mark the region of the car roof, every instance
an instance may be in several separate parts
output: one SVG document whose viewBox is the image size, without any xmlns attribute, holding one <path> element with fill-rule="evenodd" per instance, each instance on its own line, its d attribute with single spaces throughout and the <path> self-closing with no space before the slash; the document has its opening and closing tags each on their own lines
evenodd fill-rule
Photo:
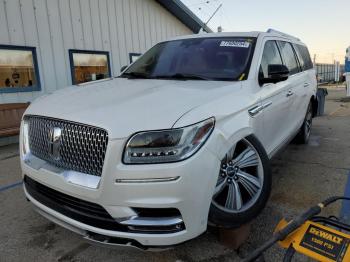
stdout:
<svg viewBox="0 0 350 262">
<path fill-rule="evenodd" d="M 180 36 L 168 39 L 167 41 L 178 40 L 186 39 L 203 38 L 207 38 L 226 37 L 253 37 L 255 38 L 262 37 L 266 36 L 279 38 L 284 40 L 303 45 L 306 45 L 300 41 L 300 39 L 290 35 L 274 30 L 269 29 L 267 32 L 256 31 L 246 32 L 231 32 L 209 33 L 204 33 L 206 32 L 190 35 Z"/>
</svg>

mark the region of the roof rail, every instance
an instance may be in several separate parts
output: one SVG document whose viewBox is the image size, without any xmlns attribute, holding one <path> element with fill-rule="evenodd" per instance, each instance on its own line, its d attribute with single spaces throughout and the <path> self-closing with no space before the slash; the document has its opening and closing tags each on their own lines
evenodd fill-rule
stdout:
<svg viewBox="0 0 350 262">
<path fill-rule="evenodd" d="M 268 29 L 267 32 L 268 33 L 273 33 L 278 34 L 282 36 L 289 37 L 287 38 L 292 38 L 298 41 L 302 41 L 300 39 L 291 35 L 281 32 L 277 30 L 272 29 Z"/>
</svg>

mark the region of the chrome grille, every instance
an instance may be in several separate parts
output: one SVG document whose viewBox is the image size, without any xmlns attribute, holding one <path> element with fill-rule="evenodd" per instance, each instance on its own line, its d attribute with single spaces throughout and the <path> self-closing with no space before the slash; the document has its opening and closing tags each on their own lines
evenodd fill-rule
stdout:
<svg viewBox="0 0 350 262">
<path fill-rule="evenodd" d="M 46 161 L 55 166 L 68 170 L 72 170 L 96 176 L 101 176 L 108 140 L 108 133 L 104 129 L 63 120 L 49 118 L 38 116 L 26 116 L 25 119 L 29 124 L 29 142 L 30 152 L 35 156 Z M 52 131 L 55 127 L 61 129 L 61 134 L 58 147 L 58 153 L 54 155 L 52 153 L 52 140 L 51 142 Z"/>
</svg>

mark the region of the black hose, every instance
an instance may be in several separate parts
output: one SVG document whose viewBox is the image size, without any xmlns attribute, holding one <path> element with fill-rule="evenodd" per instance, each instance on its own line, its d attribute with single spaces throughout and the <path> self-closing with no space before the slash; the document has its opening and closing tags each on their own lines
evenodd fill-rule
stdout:
<svg viewBox="0 0 350 262">
<path fill-rule="evenodd" d="M 290 245 L 286 252 L 284 257 L 283 262 L 291 262 L 293 257 L 295 253 L 295 250 L 292 245 Z"/>
</svg>

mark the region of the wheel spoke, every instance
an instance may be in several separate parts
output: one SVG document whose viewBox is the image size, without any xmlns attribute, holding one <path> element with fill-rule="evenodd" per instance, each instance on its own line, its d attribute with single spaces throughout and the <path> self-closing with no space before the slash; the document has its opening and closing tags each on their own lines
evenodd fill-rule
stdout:
<svg viewBox="0 0 350 262">
<path fill-rule="evenodd" d="M 310 130 L 311 125 L 311 121 L 307 121 L 306 124 L 307 130 Z"/>
<path fill-rule="evenodd" d="M 242 206 L 242 200 L 240 191 L 239 187 L 237 183 L 233 182 L 234 183 L 229 184 L 228 188 L 228 192 L 225 205 L 226 208 L 233 210 L 233 209 L 240 210 Z"/>
<path fill-rule="evenodd" d="M 234 161 L 234 162 L 239 168 L 243 168 L 247 167 L 256 166 L 259 164 L 258 159 L 258 157 L 255 151 L 249 148 L 246 148 Z"/>
<path fill-rule="evenodd" d="M 247 191 L 251 197 L 254 197 L 257 193 L 259 190 L 261 186 L 260 181 L 255 177 L 245 172 L 240 170 L 237 174 L 239 177 L 239 181 L 242 185 Z"/>
<path fill-rule="evenodd" d="M 225 187 L 226 183 L 226 177 L 222 177 L 220 176 L 219 180 L 215 189 L 213 197 L 215 198 L 218 194 L 222 192 L 222 191 Z"/>
<path fill-rule="evenodd" d="M 235 150 L 235 147 L 237 146 L 233 145 L 235 146 L 231 147 L 225 156 L 225 161 L 226 163 L 230 162 L 233 158 Z"/>
<path fill-rule="evenodd" d="M 240 190 L 238 185 L 235 181 L 233 184 L 234 184 L 235 190 L 235 199 L 236 209 L 239 210 L 241 209 L 242 205 L 242 198 Z"/>
</svg>

